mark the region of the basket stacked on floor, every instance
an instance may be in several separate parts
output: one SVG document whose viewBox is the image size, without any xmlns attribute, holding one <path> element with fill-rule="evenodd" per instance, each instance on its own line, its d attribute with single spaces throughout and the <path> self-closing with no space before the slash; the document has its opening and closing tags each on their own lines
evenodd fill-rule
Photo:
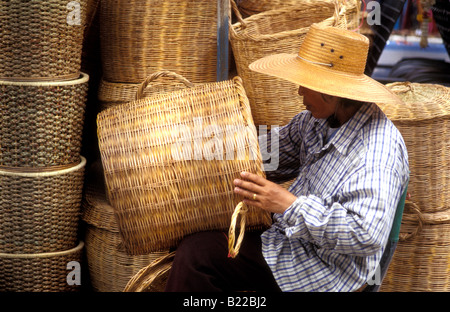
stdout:
<svg viewBox="0 0 450 312">
<path fill-rule="evenodd" d="M 121 247 L 122 241 L 119 232 L 119 226 L 114 214 L 114 209 L 109 203 L 106 196 L 104 185 L 104 181 L 100 181 L 101 176 L 100 171 L 101 163 L 95 163 L 92 174 L 96 175 L 97 179 L 93 179 L 87 183 L 83 205 L 83 209 L 82 218 L 87 224 L 85 240 L 86 246 L 86 253 L 89 269 L 91 283 L 94 291 L 105 292 L 119 292 L 123 291 L 129 280 L 143 268 L 160 257 L 164 256 L 169 252 L 158 252 L 135 256 L 127 254 Z"/>
<path fill-rule="evenodd" d="M 426 291 L 445 292 L 450 290 L 450 277 L 448 269 L 450 265 L 450 133 L 450 88 L 434 84 L 404 83 L 395 83 L 386 85 L 404 101 L 404 106 L 391 106 L 379 104 L 388 117 L 392 120 L 402 134 L 408 151 L 411 175 L 408 190 L 411 195 L 411 199 L 406 201 L 399 242 L 389 269 L 381 287 L 381 291 L 398 291 L 402 292 L 419 291 Z"/>
<path fill-rule="evenodd" d="M 294 54 L 298 53 L 299 47 L 311 24 L 316 23 L 323 23 L 327 25 L 347 28 L 355 25 L 354 19 L 357 19 L 360 1 L 353 0 L 336 4 L 327 0 L 299 0 L 293 5 L 259 13 L 243 19 L 234 1 L 230 2 L 238 19 L 237 23 L 230 25 L 230 42 L 235 58 L 238 76 L 242 77 L 252 110 L 254 121 L 256 126 L 264 125 L 270 127 L 275 125 L 280 126 L 287 124 L 295 115 L 305 108 L 302 100 L 298 95 L 298 85 L 249 70 L 248 66 L 254 61 L 265 56 L 277 53 L 289 53 Z"/>
<path fill-rule="evenodd" d="M 85 106 L 89 76 L 80 72 L 82 47 L 87 1 L 69 2 L 56 0 L 44 1 L 28 1 L 13 0 L 0 2 L 0 224 L 0 291 L 73 291 L 79 289 L 79 283 L 70 279 L 70 261 L 81 263 L 81 256 L 84 245 L 78 238 L 78 228 L 81 210 L 81 202 L 86 160 L 80 155 Z"/>
</svg>

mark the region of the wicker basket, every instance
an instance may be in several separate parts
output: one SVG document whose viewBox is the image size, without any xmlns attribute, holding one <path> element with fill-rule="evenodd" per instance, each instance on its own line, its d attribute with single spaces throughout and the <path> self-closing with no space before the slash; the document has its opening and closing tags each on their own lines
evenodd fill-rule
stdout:
<svg viewBox="0 0 450 312">
<path fill-rule="evenodd" d="M 418 205 L 422 212 L 439 212 L 450 208 L 450 88 L 434 84 L 424 84 L 408 83 L 394 83 L 386 85 L 405 102 L 405 106 L 397 106 L 378 104 L 385 113 L 393 122 L 402 134 L 408 151 L 411 175 L 408 190 L 412 196 L 412 201 Z"/>
<path fill-rule="evenodd" d="M 37 81 L 60 80 L 69 80 L 76 79 L 80 74 L 82 47 L 86 22 L 87 2 L 93 0 L 80 0 L 76 1 L 80 6 L 80 21 L 74 20 L 70 17 L 77 17 L 77 8 L 69 6 L 70 1 L 66 0 L 32 0 L 26 1 L 20 0 L 0 1 L 0 79 L 21 81 L 30 80 Z"/>
<path fill-rule="evenodd" d="M 206 84 L 168 93 L 160 94 L 101 112 L 97 118 L 99 145 L 109 198 L 118 215 L 120 230 L 128 253 L 139 254 L 168 249 L 176 245 L 183 236 L 197 231 L 229 228 L 234 207 L 242 200 L 233 194 L 233 180 L 244 170 L 263 175 L 258 142 L 247 98 L 240 77 L 228 81 Z M 251 208 L 248 213 L 248 228 L 267 226 L 270 222 L 270 214 Z"/>
<path fill-rule="evenodd" d="M 281 126 L 286 124 L 297 114 L 305 108 L 302 99 L 298 94 L 298 85 L 287 81 L 251 71 L 248 67 L 252 62 L 265 56 L 277 53 L 298 53 L 299 47 L 311 24 L 320 22 L 329 25 L 335 25 L 339 27 L 347 27 L 347 16 L 354 16 L 357 10 L 356 6 L 339 6 L 340 14 L 336 14 L 337 7 L 329 1 L 324 0 L 310 1 L 301 1 L 296 5 L 269 11 L 254 15 L 245 19 L 241 17 L 236 4 L 232 0 L 232 7 L 240 22 L 230 25 L 230 40 L 235 59 L 238 76 L 242 77 L 252 110 L 255 126 L 265 125 L 269 127 L 276 125 Z"/>
<path fill-rule="evenodd" d="M 0 81 L 0 168 L 11 167 L 39 167 L 62 166 L 78 163 L 81 149 L 84 118 L 89 76 L 83 73 L 79 79 L 68 81 L 36 82 L 20 82 Z"/>
<path fill-rule="evenodd" d="M 65 292 L 80 291 L 81 286 L 72 282 L 68 283 L 68 276 L 71 272 L 68 266 L 70 262 L 75 261 L 81 264 L 84 245 L 84 242 L 79 242 L 77 246 L 71 249 L 63 251 L 32 254 L 16 254 L 0 253 L 0 288 L 0 292 Z"/>
<path fill-rule="evenodd" d="M 160 292 L 164 290 L 176 252 L 172 252 L 168 254 L 157 259 L 151 263 L 147 266 L 143 268 L 132 277 L 127 284 L 123 292 Z"/>
<path fill-rule="evenodd" d="M 168 1 L 146 0 L 116 0 L 114 1 L 102 1 L 100 13 L 100 26 L 102 63 L 104 79 L 111 82 L 130 83 L 140 83 L 150 74 L 159 70 L 166 69 L 179 73 L 193 82 L 211 82 L 216 81 L 217 39 L 217 1 L 194 1 L 186 0 Z"/>
<path fill-rule="evenodd" d="M 41 253 L 66 250 L 76 247 L 81 208 L 81 203 L 86 159 L 82 157 L 78 165 L 57 171 L 41 171 L 29 172 L 0 170 L 0 251 L 7 253 Z"/>
<path fill-rule="evenodd" d="M 128 254 L 120 248 L 122 244 L 119 232 L 119 227 L 112 206 L 108 203 L 104 189 L 102 184 L 93 186 L 89 183 L 86 188 L 85 197 L 83 204 L 83 220 L 88 224 L 85 237 L 87 261 L 89 266 L 90 278 L 93 289 L 100 292 L 119 292 L 123 291 L 127 283 L 137 272 L 151 263 L 158 258 L 167 254 L 169 252 L 158 252 L 145 255 L 133 256 Z"/>
<path fill-rule="evenodd" d="M 403 216 L 401 228 L 401 238 L 397 246 L 394 256 L 381 286 L 380 291 L 387 292 L 446 292 L 450 291 L 450 276 L 449 272 L 450 262 L 450 209 L 438 212 L 426 213 L 421 212 L 417 205 L 413 203 L 405 204 L 405 212 Z"/>
<path fill-rule="evenodd" d="M 424 84 L 404 82 L 399 82 L 386 85 L 404 101 L 404 105 L 397 106 L 378 104 L 388 117 L 392 120 L 403 136 L 408 152 L 411 175 L 408 190 L 412 198 L 406 202 L 401 229 L 400 240 L 386 276 L 380 291 L 450 291 L 450 276 L 448 270 L 450 266 L 450 162 L 450 134 L 449 130 L 450 112 L 450 88 L 434 84 Z"/>
<path fill-rule="evenodd" d="M 253 15 L 272 10 L 275 10 L 284 7 L 293 6 L 305 3 L 305 0 L 241 0 L 236 2 L 238 5 L 240 12 L 247 16 Z M 358 26 L 359 15 L 358 16 L 354 16 L 350 17 L 352 24 L 348 26 L 350 29 L 357 28 Z M 345 0 L 325 0 L 326 2 L 333 3 L 337 1 L 347 1 Z M 360 0 L 358 0 L 357 4 L 357 9 L 361 8 Z M 310 0 L 309 2 L 320 2 L 322 1 Z M 357 12 L 355 12 L 355 14 L 360 14 Z"/>
<path fill-rule="evenodd" d="M 102 110 L 119 105 L 128 103 L 135 100 L 137 91 L 142 84 L 120 83 L 109 82 L 103 79 L 101 79 L 99 87 L 98 96 L 100 104 L 100 110 Z M 188 80 L 183 81 L 184 78 L 169 71 L 165 71 L 161 70 L 149 76 L 147 84 L 151 85 L 151 88 L 146 88 L 143 96 L 147 97 L 154 93 L 170 92 L 173 91 L 178 90 L 190 84 Z"/>
</svg>

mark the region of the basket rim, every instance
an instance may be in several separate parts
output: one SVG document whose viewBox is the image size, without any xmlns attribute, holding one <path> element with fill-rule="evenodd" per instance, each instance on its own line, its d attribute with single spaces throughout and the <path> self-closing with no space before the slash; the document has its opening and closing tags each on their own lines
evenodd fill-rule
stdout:
<svg viewBox="0 0 450 312">
<path fill-rule="evenodd" d="M 13 259 L 22 259 L 43 258 L 47 258 L 51 257 L 62 256 L 78 252 L 84 248 L 84 241 L 80 241 L 78 245 L 75 247 L 71 249 L 62 251 L 54 252 L 39 253 L 33 254 L 16 254 L 4 253 L 0 253 L 0 258 Z"/>
<path fill-rule="evenodd" d="M 12 171 L 0 170 L 0 175 L 12 176 L 29 177 L 33 178 L 36 177 L 48 177 L 57 175 L 61 175 L 73 172 L 78 170 L 82 168 L 86 165 L 87 161 L 85 157 L 81 156 L 80 155 L 81 160 L 80 163 L 72 167 L 61 170 L 50 171 L 36 172 L 26 172 Z"/>
<path fill-rule="evenodd" d="M 22 86 L 39 87 L 62 86 L 67 86 L 83 84 L 89 81 L 89 75 L 81 71 L 78 78 L 69 80 L 63 80 L 41 81 L 37 80 L 33 81 L 29 81 L 23 80 L 25 81 L 7 80 L 0 80 L 0 86 L 4 85 L 7 86 Z"/>
</svg>

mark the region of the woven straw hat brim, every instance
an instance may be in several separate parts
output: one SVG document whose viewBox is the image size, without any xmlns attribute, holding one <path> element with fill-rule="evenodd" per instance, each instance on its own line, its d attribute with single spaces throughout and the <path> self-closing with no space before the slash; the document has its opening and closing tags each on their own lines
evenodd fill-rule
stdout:
<svg viewBox="0 0 450 312">
<path fill-rule="evenodd" d="M 402 100 L 382 84 L 364 74 L 358 75 L 330 69 L 321 65 L 312 64 L 301 59 L 295 54 L 290 54 L 282 53 L 264 57 L 250 64 L 249 68 L 254 71 L 290 81 L 294 83 L 325 94 L 367 102 L 376 102 L 388 104 L 402 104 Z"/>
</svg>

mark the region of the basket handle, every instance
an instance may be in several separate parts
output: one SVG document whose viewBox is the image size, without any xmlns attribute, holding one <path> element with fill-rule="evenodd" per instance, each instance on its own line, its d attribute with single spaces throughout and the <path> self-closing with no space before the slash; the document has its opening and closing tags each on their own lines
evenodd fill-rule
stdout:
<svg viewBox="0 0 450 312">
<path fill-rule="evenodd" d="M 399 90 L 396 90 L 396 92 L 401 93 L 413 92 L 414 90 L 414 88 L 411 82 L 406 81 L 404 82 L 394 82 L 390 84 L 390 87 L 399 87 Z"/>
<path fill-rule="evenodd" d="M 168 77 L 178 81 L 182 83 L 187 87 L 191 88 L 195 85 L 182 76 L 171 71 L 166 70 L 162 70 L 154 73 L 148 76 L 141 84 L 138 89 L 136 93 L 135 99 L 138 100 L 143 98 L 144 96 L 144 92 L 148 85 L 153 81 L 161 77 Z"/>
<path fill-rule="evenodd" d="M 400 233 L 399 235 L 399 239 L 400 241 L 404 241 L 414 237 L 418 235 L 421 231 L 424 223 L 424 218 L 418 205 L 411 201 L 407 200 L 406 200 L 405 204 L 405 208 L 407 205 L 417 216 L 418 221 L 418 225 L 416 229 L 411 233 Z"/>
<path fill-rule="evenodd" d="M 236 207 L 231 219 L 231 224 L 229 229 L 228 238 L 228 248 L 229 252 L 228 257 L 235 258 L 239 252 L 240 247 L 245 233 L 246 215 L 248 211 L 248 208 L 244 202 L 240 202 Z M 235 230 L 237 219 L 239 215 L 241 215 L 240 226 L 240 232 L 237 241 L 235 246 Z"/>
<path fill-rule="evenodd" d="M 235 1 L 234 0 L 230 0 L 231 7 L 236 17 L 241 25 L 241 26 L 244 30 L 247 26 L 247 25 L 242 16 Z"/>
</svg>

